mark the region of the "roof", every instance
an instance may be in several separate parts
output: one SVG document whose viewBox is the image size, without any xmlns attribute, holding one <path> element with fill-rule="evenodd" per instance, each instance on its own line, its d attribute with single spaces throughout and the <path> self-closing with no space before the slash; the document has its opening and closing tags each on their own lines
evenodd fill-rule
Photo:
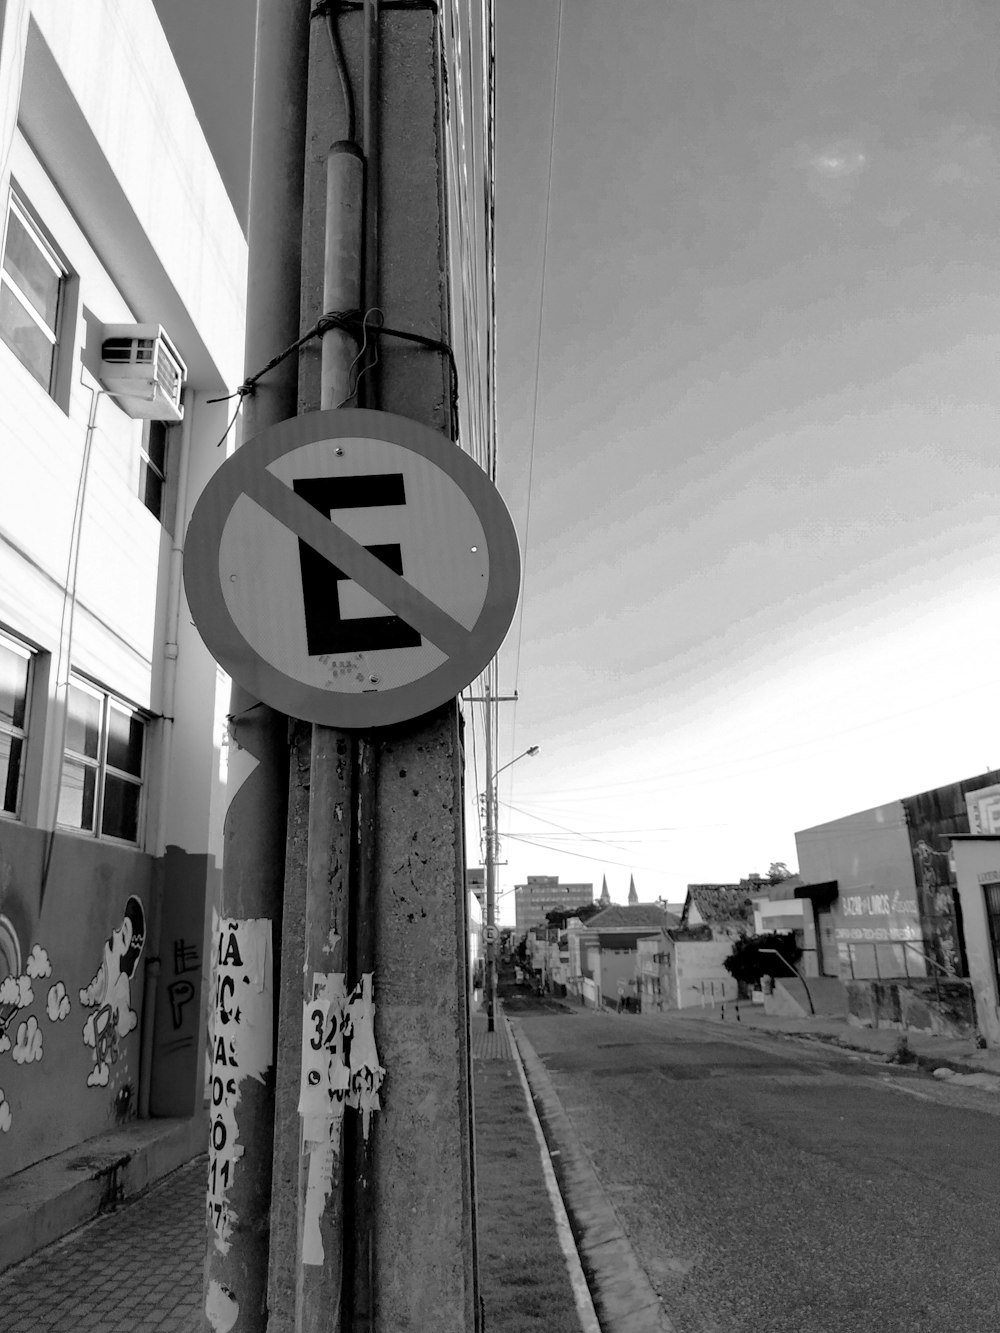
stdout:
<svg viewBox="0 0 1000 1333">
<path fill-rule="evenodd" d="M 691 903 L 695 904 L 704 922 L 710 926 L 720 926 L 738 924 L 753 926 L 752 901 L 746 891 L 731 885 L 688 885 L 688 899 L 685 905 L 682 923 L 686 925 Z"/>
<path fill-rule="evenodd" d="M 598 931 L 602 930 L 626 928 L 631 929 L 665 929 L 678 924 L 678 918 L 673 914 L 665 911 L 654 904 L 637 904 L 635 905 L 613 905 L 591 917 L 585 924 L 586 929 Z"/>
</svg>

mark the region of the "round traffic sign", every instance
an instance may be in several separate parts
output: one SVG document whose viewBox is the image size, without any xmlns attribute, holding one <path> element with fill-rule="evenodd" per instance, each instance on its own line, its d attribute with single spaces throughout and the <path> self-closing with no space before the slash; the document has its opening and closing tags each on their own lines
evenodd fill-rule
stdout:
<svg viewBox="0 0 1000 1333">
<path fill-rule="evenodd" d="M 213 475 L 194 508 L 184 543 L 184 582 L 193 619 L 210 652 L 230 675 L 257 698 L 292 717 L 344 728 L 383 726 L 415 717 L 457 695 L 494 657 L 513 618 L 521 566 L 514 527 L 501 496 L 481 468 L 445 436 L 418 423 L 389 413 L 354 409 L 318 412 L 291 418 L 261 432 L 235 452 Z"/>
</svg>

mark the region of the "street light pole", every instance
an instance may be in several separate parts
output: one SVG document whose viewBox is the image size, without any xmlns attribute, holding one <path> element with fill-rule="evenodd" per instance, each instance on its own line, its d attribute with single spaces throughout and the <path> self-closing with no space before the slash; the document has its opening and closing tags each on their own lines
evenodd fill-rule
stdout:
<svg viewBox="0 0 1000 1333">
<path fill-rule="evenodd" d="M 488 1031 L 495 1032 L 496 984 L 496 947 L 494 939 L 496 908 L 496 888 L 495 884 L 496 862 L 496 784 L 500 773 L 523 757 L 538 754 L 539 746 L 532 746 L 500 768 L 494 774 L 489 704 L 490 700 L 490 691 L 487 685 L 486 690 L 486 801 L 486 846 L 485 850 L 487 947 L 486 987 Z"/>
</svg>

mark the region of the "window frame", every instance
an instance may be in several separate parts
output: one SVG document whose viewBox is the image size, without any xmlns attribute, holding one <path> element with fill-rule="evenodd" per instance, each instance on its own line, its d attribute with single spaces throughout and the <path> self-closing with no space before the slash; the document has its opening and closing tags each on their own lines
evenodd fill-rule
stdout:
<svg viewBox="0 0 1000 1333">
<path fill-rule="evenodd" d="M 40 378 L 33 367 L 24 360 L 0 327 L 0 339 L 16 359 L 52 399 L 57 398 L 60 378 L 60 352 L 65 330 L 65 314 L 68 284 L 72 276 L 68 266 L 27 200 L 12 182 L 8 190 L 4 210 L 2 232 L 0 236 L 0 291 L 6 289 L 51 345 L 52 351 L 47 382 Z M 5 263 L 11 215 L 16 216 L 19 223 L 57 278 L 57 291 L 53 324 L 49 324 L 8 270 Z"/>
<path fill-rule="evenodd" d="M 171 444 L 170 423 L 151 420 L 144 423 L 140 445 L 140 458 L 138 494 L 144 506 L 162 526 L 168 527 L 168 485 Z M 163 431 L 163 463 L 162 467 L 153 459 L 150 447 L 151 436 L 156 427 L 161 427 Z M 147 496 L 148 475 L 151 474 L 158 482 L 159 509 L 154 509 L 149 503 Z"/>
<path fill-rule="evenodd" d="M 37 652 L 27 643 L 0 629 L 0 646 L 27 661 L 27 669 L 25 685 L 24 726 L 19 727 L 0 718 L 0 733 L 18 740 L 21 746 L 19 759 L 15 804 L 14 810 L 7 810 L 4 805 L 0 805 L 0 818 L 13 821 L 22 822 L 29 740 L 32 718 L 33 690 L 35 681 Z"/>
<path fill-rule="evenodd" d="M 146 772 L 151 716 L 122 697 L 81 675 L 71 672 L 65 705 L 66 721 L 61 757 L 60 779 L 56 796 L 55 824 L 62 831 L 133 847 L 142 848 L 146 799 Z M 59 817 L 68 760 L 95 774 L 95 789 L 92 826 L 67 822 Z M 109 724 L 113 709 L 142 726 L 142 750 L 138 775 L 110 764 L 108 754 L 111 734 Z M 97 758 L 71 748 L 69 743 L 70 691 L 74 689 L 94 699 L 99 705 Z M 135 838 L 103 831 L 108 777 L 138 789 Z"/>
</svg>

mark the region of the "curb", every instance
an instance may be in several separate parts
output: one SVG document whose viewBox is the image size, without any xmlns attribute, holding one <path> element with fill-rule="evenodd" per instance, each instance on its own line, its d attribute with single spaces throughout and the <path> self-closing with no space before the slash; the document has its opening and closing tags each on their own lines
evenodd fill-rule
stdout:
<svg viewBox="0 0 1000 1333">
<path fill-rule="evenodd" d="M 25 1169 L 0 1182 L 0 1274 L 27 1259 L 50 1244 L 122 1202 L 133 1200 L 162 1178 L 207 1150 L 207 1123 L 203 1115 L 190 1118 L 134 1121 L 126 1128 L 79 1143 L 72 1148 Z"/>
<path fill-rule="evenodd" d="M 507 1019 L 518 1061 L 524 1072 L 542 1129 L 554 1173 L 568 1213 L 575 1242 L 603 1333 L 676 1333 L 634 1251 L 617 1214 L 597 1176 L 592 1163 L 559 1100 L 547 1071 L 516 1020 Z"/>
</svg>

